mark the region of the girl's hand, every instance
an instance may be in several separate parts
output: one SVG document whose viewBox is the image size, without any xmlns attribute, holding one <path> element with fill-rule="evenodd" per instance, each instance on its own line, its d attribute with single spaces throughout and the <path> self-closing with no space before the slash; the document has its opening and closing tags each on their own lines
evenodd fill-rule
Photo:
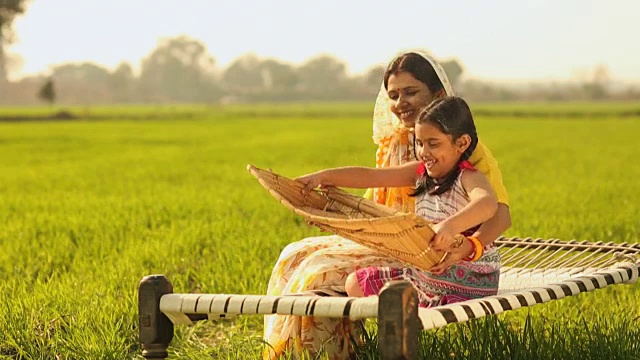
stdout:
<svg viewBox="0 0 640 360">
<path fill-rule="evenodd" d="M 320 186 L 320 187 L 327 186 L 331 185 L 326 178 L 326 174 L 323 170 L 315 173 L 304 175 L 295 179 L 296 180 L 301 182 L 305 185 L 301 192 L 303 195 L 307 195 L 310 191 Z"/>
<path fill-rule="evenodd" d="M 448 252 L 450 249 L 452 244 L 456 241 L 454 237 L 455 232 L 450 229 L 446 224 L 446 222 L 439 222 L 441 223 L 433 224 L 432 228 L 435 234 L 430 243 L 431 248 L 435 250 L 440 251 Z"/>
<path fill-rule="evenodd" d="M 436 275 L 440 275 L 444 273 L 450 266 L 457 263 L 470 254 L 473 250 L 473 245 L 469 239 L 462 235 L 459 234 L 455 236 L 453 241 L 449 242 L 449 248 L 441 251 L 447 251 L 442 261 L 438 264 L 434 266 L 430 269 L 430 272 Z"/>
</svg>

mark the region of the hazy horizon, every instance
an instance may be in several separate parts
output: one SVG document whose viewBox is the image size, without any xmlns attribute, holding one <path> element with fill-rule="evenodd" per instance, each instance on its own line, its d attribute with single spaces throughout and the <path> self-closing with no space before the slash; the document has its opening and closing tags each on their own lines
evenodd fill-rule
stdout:
<svg viewBox="0 0 640 360">
<path fill-rule="evenodd" d="M 249 53 L 297 64 L 319 54 L 328 53 L 346 62 L 350 74 L 362 73 L 372 66 L 385 63 L 395 54 L 404 49 L 424 48 L 440 59 L 457 58 L 463 63 L 467 77 L 511 83 L 553 80 L 571 80 L 590 72 L 599 64 L 606 64 L 612 79 L 617 82 L 640 82 L 640 49 L 634 36 L 640 33 L 640 25 L 635 24 L 634 15 L 640 12 L 640 2 L 624 1 L 608 3 L 593 1 L 530 1 L 525 4 L 505 1 L 433 3 L 426 6 L 422 1 L 404 1 L 400 3 L 364 1 L 341 2 L 333 0 L 311 5 L 289 0 L 275 1 L 268 4 L 256 1 L 225 2 L 217 4 L 199 0 L 177 6 L 167 0 L 109 1 L 86 0 L 82 2 L 70 0 L 32 0 L 25 14 L 15 20 L 16 42 L 7 49 L 9 53 L 19 55 L 23 63 L 19 72 L 11 74 L 12 79 L 48 72 L 51 66 L 62 63 L 90 61 L 112 69 L 124 60 L 137 69 L 141 60 L 155 48 L 159 38 L 187 35 L 204 43 L 216 61 L 216 68 L 222 69 L 239 56 Z"/>
</svg>

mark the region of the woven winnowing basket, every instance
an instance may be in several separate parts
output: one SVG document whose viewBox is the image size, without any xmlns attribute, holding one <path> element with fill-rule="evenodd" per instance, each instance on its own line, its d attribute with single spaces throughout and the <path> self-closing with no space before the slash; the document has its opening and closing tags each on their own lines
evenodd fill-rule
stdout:
<svg viewBox="0 0 640 360">
<path fill-rule="evenodd" d="M 285 206 L 306 219 L 309 223 L 318 227 L 324 231 L 334 233 L 424 270 L 428 270 L 442 259 L 444 254 L 430 248 L 429 243 L 434 234 L 428 221 L 413 213 L 398 212 L 390 208 L 334 187 L 311 191 L 306 196 L 302 194 L 303 184 L 275 173 L 248 165 L 247 169 L 269 193 Z"/>
</svg>

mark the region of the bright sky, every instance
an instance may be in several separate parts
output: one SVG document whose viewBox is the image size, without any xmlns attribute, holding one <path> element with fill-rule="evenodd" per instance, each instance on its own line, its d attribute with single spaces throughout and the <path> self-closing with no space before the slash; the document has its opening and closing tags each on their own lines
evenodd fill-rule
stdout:
<svg viewBox="0 0 640 360">
<path fill-rule="evenodd" d="M 26 14 L 15 21 L 18 41 L 8 50 L 22 57 L 23 64 L 20 75 L 47 71 L 50 65 L 66 62 L 91 61 L 113 68 L 124 59 L 136 67 L 157 44 L 158 38 L 186 34 L 205 43 L 221 68 L 242 54 L 253 52 L 262 57 L 272 57 L 292 63 L 300 63 L 319 53 L 330 53 L 348 63 L 350 73 L 361 73 L 374 64 L 385 63 L 400 50 L 417 47 L 426 49 L 439 58 L 458 57 L 465 66 L 467 75 L 479 78 L 503 80 L 543 79 L 551 78 L 568 79 L 601 63 L 607 64 L 614 80 L 640 81 L 640 22 L 636 19 L 640 13 L 640 0 L 603 1 L 591 0 L 536 0 L 530 1 L 466 0 L 334 0 L 312 1 L 288 0 L 188 0 L 32 0 Z"/>
</svg>

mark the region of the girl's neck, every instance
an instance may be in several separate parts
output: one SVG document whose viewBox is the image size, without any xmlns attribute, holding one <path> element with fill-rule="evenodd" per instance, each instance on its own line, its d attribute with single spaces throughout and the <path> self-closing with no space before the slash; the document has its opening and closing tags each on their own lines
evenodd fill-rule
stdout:
<svg viewBox="0 0 640 360">
<path fill-rule="evenodd" d="M 460 160 L 458 160 L 458 161 L 454 167 L 443 176 L 438 178 L 433 178 L 433 179 L 436 184 L 440 184 L 450 177 L 461 168 L 459 168 Z"/>
<path fill-rule="evenodd" d="M 455 169 L 447 173 L 444 177 L 436 178 L 433 179 L 436 186 L 442 184 L 448 177 L 452 175 L 455 170 Z"/>
</svg>

